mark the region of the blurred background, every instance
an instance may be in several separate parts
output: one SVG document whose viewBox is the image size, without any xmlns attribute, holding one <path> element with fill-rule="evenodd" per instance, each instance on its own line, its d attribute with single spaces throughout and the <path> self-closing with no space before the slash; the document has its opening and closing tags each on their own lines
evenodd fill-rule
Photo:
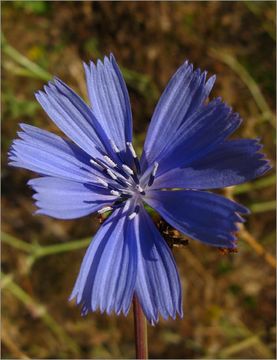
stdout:
<svg viewBox="0 0 277 360">
<path fill-rule="evenodd" d="M 94 216 L 72 221 L 61 221 L 42 216 L 33 216 L 34 207 L 30 190 L 26 185 L 27 180 L 35 175 L 27 171 L 7 167 L 6 153 L 18 129 L 18 122 L 25 122 L 57 133 L 57 130 L 35 101 L 33 93 L 56 74 L 86 99 L 86 93 L 82 62 L 98 58 L 113 51 L 122 70 L 130 92 L 134 121 L 136 149 L 141 149 L 149 121 L 158 98 L 170 77 L 186 58 L 211 74 L 217 74 L 217 81 L 211 97 L 220 96 L 242 115 L 244 121 L 236 136 L 261 138 L 267 155 L 275 164 L 275 2 L 265 1 L 219 2 L 76 2 L 12 1 L 2 3 L 2 265 L 2 358 L 134 358 L 132 311 L 127 317 L 106 316 L 96 313 L 81 319 L 79 309 L 67 301 L 78 272 L 86 248 L 99 225 Z M 217 249 L 194 242 L 185 247 L 174 250 L 184 290 L 184 320 L 161 321 L 157 327 L 149 327 L 149 349 L 151 358 L 210 358 L 215 359 L 236 358 L 267 359 L 275 356 L 275 172 L 271 170 L 265 177 L 227 190 L 223 193 L 249 207 L 253 212 L 239 234 L 239 253 L 222 255 Z"/>
</svg>

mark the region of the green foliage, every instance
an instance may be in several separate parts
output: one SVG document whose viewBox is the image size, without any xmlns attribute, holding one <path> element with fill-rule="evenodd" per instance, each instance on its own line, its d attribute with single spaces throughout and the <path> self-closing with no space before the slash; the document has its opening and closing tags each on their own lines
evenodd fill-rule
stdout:
<svg viewBox="0 0 277 360">
<path fill-rule="evenodd" d="M 223 259 L 219 261 L 218 260 L 217 267 L 217 271 L 219 275 L 223 275 L 227 274 L 233 270 L 233 267 L 231 262 L 227 260 Z"/>
<path fill-rule="evenodd" d="M 125 79 L 128 85 L 132 88 L 136 90 L 140 93 L 145 97 L 150 99 L 154 102 L 158 97 L 158 91 L 156 86 L 147 75 L 146 75 L 121 67 L 122 72 Z"/>
<path fill-rule="evenodd" d="M 10 45 L 8 43 L 3 33 L 1 38 L 2 44 L 2 50 L 4 54 L 14 62 L 17 66 L 8 66 L 8 69 L 13 72 L 17 75 L 32 77 L 43 80 L 48 81 L 52 78 L 51 74 L 46 71 L 23 55 Z M 5 60 L 4 65 L 5 67 Z"/>
<path fill-rule="evenodd" d="M 32 117 L 36 114 L 37 109 L 40 109 L 39 104 L 35 101 L 31 101 L 17 98 L 12 92 L 8 90 L 7 92 L 3 94 L 2 99 L 4 103 L 4 112 L 7 113 L 7 117 L 11 117 L 15 119 L 21 118 L 27 116 L 31 118 Z"/>
<path fill-rule="evenodd" d="M 25 1 L 15 1 L 13 2 L 13 6 L 17 9 L 21 9 L 28 14 L 42 15 L 46 15 L 49 11 L 51 7 L 51 2 L 47 1 L 39 1 L 37 0 L 33 1 L 29 1 L 23 0 Z"/>
</svg>

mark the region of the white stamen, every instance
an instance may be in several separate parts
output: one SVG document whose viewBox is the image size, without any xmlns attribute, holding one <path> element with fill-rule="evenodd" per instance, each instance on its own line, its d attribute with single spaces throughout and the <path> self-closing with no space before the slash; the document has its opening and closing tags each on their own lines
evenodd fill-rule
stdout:
<svg viewBox="0 0 277 360">
<path fill-rule="evenodd" d="M 153 168 L 152 172 L 152 176 L 155 177 L 159 166 L 158 162 L 155 162 Z"/>
<path fill-rule="evenodd" d="M 128 142 L 126 143 L 133 157 L 133 158 L 137 158 L 137 155 L 133 146 L 131 142 Z"/>
<path fill-rule="evenodd" d="M 100 178 L 97 178 L 97 182 L 107 188 L 108 188 L 109 185 L 108 184 L 106 181 Z"/>
<path fill-rule="evenodd" d="M 128 217 L 130 221 L 131 220 L 134 219 L 137 214 L 137 212 L 135 212 L 131 213 Z"/>
<path fill-rule="evenodd" d="M 123 174 L 117 173 L 117 177 L 126 183 L 127 184 L 131 184 L 127 181 L 129 178 L 129 176 L 126 180 L 126 176 L 121 175 Z"/>
<path fill-rule="evenodd" d="M 110 166 L 115 167 L 118 165 L 111 159 L 106 155 L 105 154 L 104 158 Z"/>
<path fill-rule="evenodd" d="M 90 159 L 90 163 L 95 166 L 99 169 L 103 170 L 103 167 L 97 163 L 97 162 L 92 159 Z"/>
<path fill-rule="evenodd" d="M 151 186 L 153 184 L 154 180 L 155 177 L 158 169 L 159 164 L 156 162 L 155 161 L 151 174 L 149 178 L 148 185 L 149 186 Z"/>
<path fill-rule="evenodd" d="M 109 169 L 107 169 L 107 173 L 109 174 L 112 179 L 117 180 L 117 176 Z"/>
<path fill-rule="evenodd" d="M 122 167 L 128 174 L 133 175 L 134 173 L 132 169 L 128 166 L 124 164 L 123 163 Z"/>
<path fill-rule="evenodd" d="M 115 196 L 120 196 L 120 192 L 115 190 L 111 190 L 110 193 Z"/>
<path fill-rule="evenodd" d="M 112 207 L 108 206 L 106 207 L 105 207 L 99 210 L 98 211 L 99 214 L 102 214 L 108 211 L 112 210 Z"/>
<path fill-rule="evenodd" d="M 139 184 L 137 185 L 136 186 L 137 190 L 141 193 L 145 191 L 143 189 Z"/>
<path fill-rule="evenodd" d="M 141 206 L 137 205 L 136 206 L 133 213 L 132 213 L 128 216 L 129 220 L 130 220 L 134 219 L 137 214 L 138 214 L 140 207 Z"/>
<path fill-rule="evenodd" d="M 113 140 L 110 140 L 111 144 L 112 147 L 115 152 L 118 153 L 121 151 L 119 149 Z"/>
</svg>

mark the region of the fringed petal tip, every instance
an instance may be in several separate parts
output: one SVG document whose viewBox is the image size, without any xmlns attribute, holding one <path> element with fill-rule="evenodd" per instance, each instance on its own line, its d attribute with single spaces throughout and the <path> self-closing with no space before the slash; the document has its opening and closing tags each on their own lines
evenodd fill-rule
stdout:
<svg viewBox="0 0 277 360">
<path fill-rule="evenodd" d="M 72 292 L 68 299 L 68 302 L 74 302 L 74 304 L 80 308 L 80 313 L 82 317 L 89 315 L 89 313 L 100 312 L 101 314 L 105 314 L 109 316 L 111 315 L 115 315 L 117 316 L 122 315 L 126 317 L 128 316 L 131 308 L 131 304 L 127 309 L 121 309 L 117 310 L 113 309 L 102 309 L 98 306 L 93 308 L 91 307 L 90 303 L 83 302 L 80 298 L 78 302 L 78 295 Z M 161 319 L 166 321 L 172 319 L 172 320 L 183 319 L 184 315 L 183 313 L 182 304 L 180 304 L 179 308 L 175 310 L 172 314 L 168 314 L 166 315 L 159 312 L 154 316 L 150 316 L 145 312 L 144 315 L 151 326 L 155 326 L 159 323 Z"/>
<path fill-rule="evenodd" d="M 166 316 L 165 316 L 160 313 L 158 315 L 156 318 L 152 318 L 148 319 L 147 317 L 148 322 L 152 325 L 150 326 L 155 326 L 159 323 L 161 319 L 166 321 L 171 320 L 183 319 L 184 315 L 183 314 L 183 310 L 181 309 L 179 310 L 178 310 L 174 313 L 170 315 Z"/>
<path fill-rule="evenodd" d="M 249 209 L 243 205 L 240 204 L 235 201 L 228 199 L 226 200 L 229 201 L 234 204 L 233 205 L 235 210 L 235 213 L 237 217 L 237 222 L 242 222 L 240 221 L 244 219 L 238 214 L 246 215 L 249 215 L 251 213 Z"/>
<path fill-rule="evenodd" d="M 91 301 L 86 301 L 83 299 L 78 299 L 78 295 L 72 293 L 68 299 L 69 302 L 74 302 L 74 304 L 80 308 L 80 312 L 82 317 L 94 312 L 100 312 L 101 314 L 105 314 L 109 316 L 111 315 L 115 315 L 117 316 L 122 315 L 126 317 L 128 316 L 131 306 L 131 302 L 130 305 L 126 308 L 118 308 L 120 309 L 112 308 L 101 308 L 100 306 L 96 306 L 92 307 L 91 305 Z"/>
<path fill-rule="evenodd" d="M 263 164 L 260 169 L 258 177 L 260 177 L 264 175 L 268 172 L 274 168 L 274 165 L 273 165 L 271 160 L 270 160 L 265 157 L 264 158 L 261 162 L 263 162 Z"/>
<path fill-rule="evenodd" d="M 89 62 L 82 62 L 85 70 L 96 69 L 100 68 L 111 63 L 114 65 L 118 66 L 116 60 L 116 59 L 113 53 L 108 54 L 110 55 L 104 55 L 102 60 L 100 59 L 98 59 L 95 61 L 90 60 Z"/>
<path fill-rule="evenodd" d="M 150 315 L 144 312 L 144 314 L 147 320 L 151 326 L 155 326 L 161 321 L 159 320 L 163 320 L 167 321 L 171 319 L 172 320 L 183 319 L 184 316 L 182 306 L 181 304 L 178 310 L 177 308 L 173 313 L 169 314 L 162 314 L 161 312 L 157 312 L 154 316 L 153 314 L 149 316 Z"/>
<path fill-rule="evenodd" d="M 204 70 L 200 68 L 195 68 L 194 70 L 194 64 L 192 63 L 187 59 L 186 59 L 181 67 L 182 68 L 194 73 L 195 77 L 200 78 L 198 79 L 202 78 L 202 80 L 204 80 L 206 89 L 208 94 L 209 94 L 213 87 L 215 83 L 216 79 L 216 75 L 214 74 L 210 75 L 210 76 L 207 80 L 208 71 Z"/>
<path fill-rule="evenodd" d="M 270 159 L 267 158 L 266 154 L 262 152 L 263 148 L 264 148 L 264 144 L 261 143 L 262 139 L 260 137 L 256 137 L 256 138 L 252 140 L 254 142 L 252 143 L 256 145 L 256 151 L 257 157 L 262 163 L 263 161 L 263 166 L 260 167 L 260 171 L 258 176 L 261 176 L 265 174 L 265 173 L 273 168 L 273 166 Z M 250 139 L 249 141 L 251 141 Z"/>
</svg>

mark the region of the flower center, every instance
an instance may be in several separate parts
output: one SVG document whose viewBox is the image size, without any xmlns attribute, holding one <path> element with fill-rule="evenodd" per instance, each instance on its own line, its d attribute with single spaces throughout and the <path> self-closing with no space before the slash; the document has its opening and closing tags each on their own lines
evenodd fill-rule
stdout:
<svg viewBox="0 0 277 360">
<path fill-rule="evenodd" d="M 148 181 L 139 182 L 142 177 L 140 163 L 132 143 L 126 142 L 127 150 L 131 156 L 127 156 L 128 160 L 128 166 L 124 160 L 126 154 L 122 155 L 119 149 L 115 143 L 111 140 L 111 146 L 113 151 L 112 158 L 107 155 L 103 155 L 103 159 L 95 158 L 90 159 L 90 162 L 93 167 L 101 173 L 96 178 L 96 183 L 109 190 L 110 190 L 110 194 L 117 197 L 114 203 L 99 210 L 98 213 L 102 214 L 124 205 L 127 200 L 131 199 L 132 203 L 131 210 L 129 217 L 130 221 L 138 214 L 140 206 L 140 200 L 145 194 L 145 188 L 152 186 L 158 169 L 158 163 L 154 163 L 153 167 L 148 177 Z"/>
</svg>

